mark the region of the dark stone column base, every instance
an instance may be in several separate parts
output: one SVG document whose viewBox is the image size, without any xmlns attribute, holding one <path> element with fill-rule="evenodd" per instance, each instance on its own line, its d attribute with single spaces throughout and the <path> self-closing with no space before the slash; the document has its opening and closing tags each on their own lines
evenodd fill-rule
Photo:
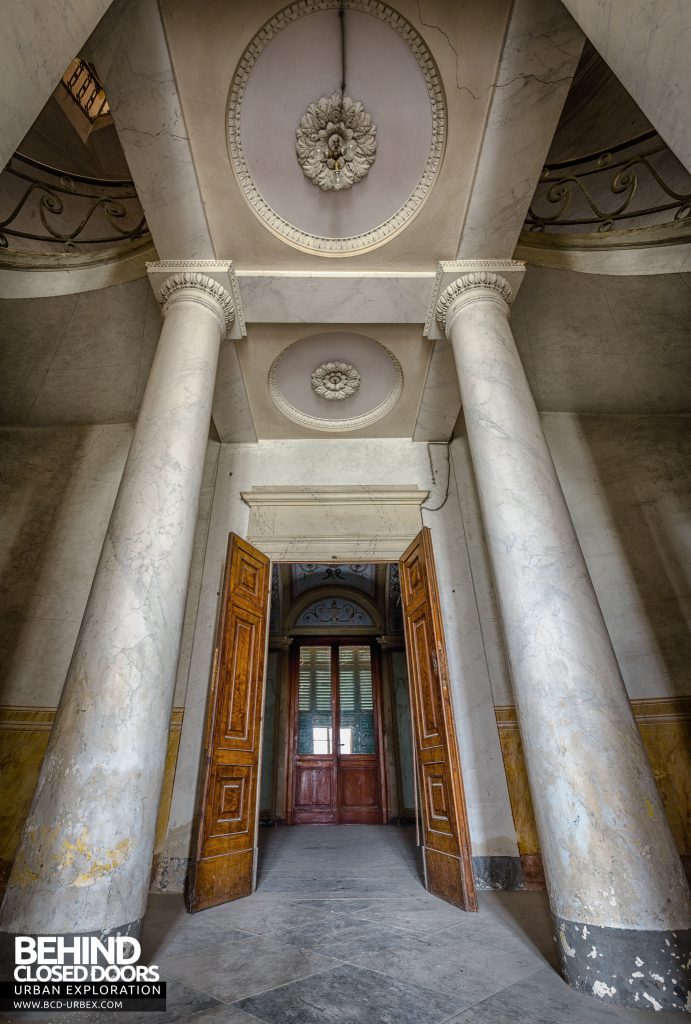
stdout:
<svg viewBox="0 0 691 1024">
<path fill-rule="evenodd" d="M 496 890 L 509 890 L 524 889 L 523 873 L 521 861 L 518 857 L 491 855 L 493 856 L 472 856 L 474 878 L 476 887 L 479 891 Z"/>
<path fill-rule="evenodd" d="M 81 933 L 26 933 L 20 932 L 14 933 L 0 932 L 0 980 L 10 980 L 13 976 L 15 961 L 15 939 L 17 935 L 26 935 L 36 938 L 42 935 L 49 935 L 63 938 L 67 942 L 72 942 L 75 938 L 90 937 L 95 937 L 103 942 L 110 937 L 123 936 L 139 939 L 141 931 L 142 921 L 138 920 L 124 925 L 102 930 L 98 930 Z M 65 963 L 71 963 L 71 958 L 65 957 Z"/>
<path fill-rule="evenodd" d="M 687 1011 L 691 1008 L 691 929 L 671 931 L 650 931 L 598 926 L 565 920 L 554 915 L 555 936 L 564 978 L 574 988 L 602 1001 L 639 1009 Z"/>
</svg>

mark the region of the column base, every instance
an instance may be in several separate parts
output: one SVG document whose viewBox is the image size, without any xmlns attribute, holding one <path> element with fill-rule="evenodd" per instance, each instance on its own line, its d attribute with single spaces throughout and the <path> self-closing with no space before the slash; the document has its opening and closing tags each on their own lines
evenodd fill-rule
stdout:
<svg viewBox="0 0 691 1024">
<path fill-rule="evenodd" d="M 49 932 L 36 933 L 28 932 L 0 932 L 0 980 L 8 980 L 13 977 L 15 962 L 15 938 L 20 935 L 35 938 L 48 935 L 52 938 L 63 938 L 66 943 L 73 943 L 75 939 L 84 938 L 96 938 L 104 942 L 111 937 L 123 936 L 139 939 L 141 932 L 142 921 L 138 920 L 124 925 L 101 930 L 69 933 Z M 66 956 L 65 963 L 73 963 L 72 959 Z"/>
<path fill-rule="evenodd" d="M 555 938 L 559 952 L 562 974 L 569 985 L 602 1001 L 639 1009 L 691 1011 L 691 929 L 660 931 L 625 929 L 569 921 L 553 915 Z"/>
</svg>

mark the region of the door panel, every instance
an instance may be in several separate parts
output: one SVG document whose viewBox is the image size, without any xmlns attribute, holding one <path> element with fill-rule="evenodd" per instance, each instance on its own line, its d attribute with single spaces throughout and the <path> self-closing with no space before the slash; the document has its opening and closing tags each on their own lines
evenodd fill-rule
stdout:
<svg viewBox="0 0 691 1024">
<path fill-rule="evenodd" d="M 380 803 L 379 771 L 373 757 L 367 756 L 358 757 L 354 756 L 339 759 L 338 775 L 339 789 L 339 822 L 344 823 L 377 824 L 382 822 L 382 815 Z"/>
<path fill-rule="evenodd" d="M 473 876 L 469 834 L 446 662 L 446 655 L 437 582 L 429 529 L 423 528 L 404 554 L 399 564 L 413 724 L 422 819 L 427 888 L 432 893 L 461 908 L 473 911 L 478 910 Z"/>
<path fill-rule="evenodd" d="M 196 846 L 187 893 L 187 908 L 192 912 L 248 895 L 253 891 L 256 844 L 259 759 L 269 592 L 270 587 L 269 558 L 232 533 L 229 540 L 220 619 L 206 724 L 202 795 L 198 817 Z"/>
</svg>

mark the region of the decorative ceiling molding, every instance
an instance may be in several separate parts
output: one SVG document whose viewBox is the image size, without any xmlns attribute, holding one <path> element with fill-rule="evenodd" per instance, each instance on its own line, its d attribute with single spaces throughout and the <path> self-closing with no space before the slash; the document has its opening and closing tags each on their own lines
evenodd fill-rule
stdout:
<svg viewBox="0 0 691 1024">
<path fill-rule="evenodd" d="M 280 411 L 290 420 L 314 430 L 330 432 L 348 432 L 365 427 L 381 419 L 389 413 L 401 396 L 404 380 L 401 365 L 393 353 L 380 343 L 376 342 L 389 358 L 393 369 L 393 385 L 385 399 L 367 412 L 352 417 L 336 418 L 316 416 L 303 412 L 286 399 L 280 389 L 278 378 L 278 369 L 280 362 L 292 346 L 280 353 L 271 366 L 268 377 L 268 389 L 273 402 Z M 346 366 L 349 364 L 339 363 L 333 365 Z"/>
<path fill-rule="evenodd" d="M 366 176 L 376 157 L 376 127 L 362 103 L 335 92 L 331 97 L 323 97 L 316 103 L 311 103 L 301 119 L 296 134 L 296 146 L 298 161 L 306 177 L 324 191 L 349 189 Z"/>
<path fill-rule="evenodd" d="M 257 60 L 270 41 L 285 27 L 307 15 L 340 8 L 341 0 L 297 0 L 267 22 L 255 36 L 240 60 L 231 84 L 227 108 L 227 141 L 231 163 L 243 194 L 256 215 L 278 236 L 301 249 L 326 255 L 341 255 L 361 252 L 374 248 L 398 233 L 421 207 L 435 179 L 442 160 L 446 135 L 446 111 L 441 80 L 434 61 L 424 41 L 411 24 L 399 13 L 379 0 L 346 0 L 347 9 L 371 15 L 383 21 L 402 38 L 417 61 L 428 90 L 432 116 L 432 141 L 426 163 L 418 184 L 406 201 L 394 215 L 373 229 L 361 234 L 339 238 L 315 235 L 295 227 L 274 211 L 264 199 L 254 183 L 245 158 L 241 135 L 242 105 L 247 82 Z"/>
<path fill-rule="evenodd" d="M 360 387 L 361 376 L 358 370 L 353 366 L 344 362 L 328 362 L 322 364 L 315 369 L 311 376 L 311 387 L 314 392 L 328 400 L 344 400 L 353 395 Z"/>
<path fill-rule="evenodd" d="M 146 266 L 148 277 L 157 300 L 159 299 L 161 289 L 166 279 L 173 275 L 187 273 L 204 275 L 223 287 L 232 297 L 236 317 L 228 330 L 227 337 L 236 339 L 245 337 L 247 333 L 242 301 L 232 261 L 198 260 L 164 260 L 156 262 L 147 262 Z"/>
<path fill-rule="evenodd" d="M 437 320 L 437 307 L 441 296 L 445 289 L 457 279 L 465 275 L 483 273 L 492 273 L 500 276 L 509 282 L 515 300 L 525 273 L 525 263 L 517 260 L 486 260 L 471 259 L 467 260 L 441 261 L 438 266 L 425 319 L 424 336 L 433 340 L 439 340 L 444 336 Z"/>
</svg>

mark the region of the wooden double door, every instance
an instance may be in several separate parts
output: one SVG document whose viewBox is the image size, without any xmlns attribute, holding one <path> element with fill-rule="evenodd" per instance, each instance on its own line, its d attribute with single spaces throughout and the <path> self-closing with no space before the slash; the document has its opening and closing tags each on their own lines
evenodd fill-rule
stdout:
<svg viewBox="0 0 691 1024">
<path fill-rule="evenodd" d="M 207 715 L 201 785 L 194 849 L 186 894 L 188 909 L 193 912 L 248 895 L 255 889 L 257 859 L 258 791 L 270 579 L 270 559 L 242 539 L 230 534 L 221 610 Z M 297 643 L 291 787 L 294 821 L 386 822 L 377 660 L 370 642 L 353 638 L 328 641 L 302 639 Z M 399 561 L 413 727 L 413 744 L 421 818 L 426 889 L 465 910 L 477 910 L 459 755 L 457 748 L 439 598 L 430 532 L 424 527 Z"/>
<path fill-rule="evenodd" d="M 385 786 L 382 748 L 378 651 L 373 641 L 357 637 L 325 638 L 298 638 L 294 643 L 291 679 L 291 724 L 288 790 L 291 797 L 288 815 L 290 824 L 312 823 L 381 824 L 385 819 Z"/>
</svg>

